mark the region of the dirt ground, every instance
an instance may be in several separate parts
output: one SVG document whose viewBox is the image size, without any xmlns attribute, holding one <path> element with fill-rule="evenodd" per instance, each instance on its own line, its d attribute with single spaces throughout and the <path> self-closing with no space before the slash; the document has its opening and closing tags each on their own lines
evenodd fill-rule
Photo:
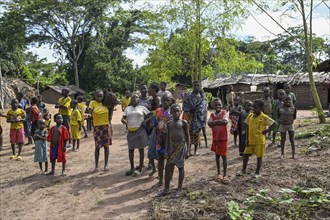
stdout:
<svg viewBox="0 0 330 220">
<path fill-rule="evenodd" d="M 160 189 L 154 187 L 157 182 L 156 175 L 148 178 L 148 171 L 144 170 L 142 175 L 137 177 L 124 176 L 129 167 L 125 127 L 119 122 L 122 114 L 118 106 L 113 118 L 113 144 L 110 149 L 110 172 L 99 172 L 95 174 L 90 173 L 94 166 L 94 143 L 91 132 L 88 133 L 89 137 L 81 140 L 80 152 L 67 151 L 67 177 L 60 177 L 61 164 L 57 164 L 55 176 L 40 175 L 38 164 L 33 162 L 34 153 L 30 146 L 24 146 L 22 153 L 23 161 L 15 161 L 9 160 L 11 153 L 8 134 L 9 125 L 2 120 L 2 124 L 4 128 L 4 149 L 0 153 L 0 219 L 60 219 L 64 218 L 71 219 L 145 219 L 150 217 L 150 208 L 160 199 L 154 198 Z M 206 181 L 210 188 L 222 191 L 225 199 L 229 196 L 240 192 L 244 186 L 250 187 L 251 183 L 244 179 L 237 179 L 234 174 L 241 169 L 242 162 L 238 155 L 238 149 L 230 147 L 229 152 L 228 172 L 231 177 L 231 185 L 225 186 L 208 180 L 215 172 L 214 154 L 207 148 L 199 149 L 200 156 L 189 158 L 185 164 L 186 176 L 183 189 L 187 191 L 190 187 L 194 188 L 199 180 Z M 275 148 L 268 148 L 264 162 L 262 181 L 256 187 L 278 187 L 291 185 L 299 179 L 310 177 L 309 171 L 315 171 L 319 158 L 299 157 L 295 160 L 287 159 L 283 160 L 279 159 L 279 151 Z M 298 111 L 299 118 L 312 117 L 310 111 Z M 256 160 L 252 157 L 248 167 L 250 171 L 255 168 Z M 329 178 L 329 163 L 322 168 L 328 173 L 324 176 Z M 102 149 L 100 157 L 100 167 L 102 167 L 104 154 Z M 211 134 L 208 128 L 208 142 L 211 146 Z M 177 171 L 175 171 L 174 178 L 175 186 L 177 183 Z M 136 150 L 135 163 L 138 164 L 138 154 Z M 291 172 L 298 167 L 302 172 Z M 53 115 L 55 110 L 48 105 Z M 280 177 L 281 173 L 286 173 L 286 177 Z M 232 136 L 228 146 L 232 145 Z M 225 207 L 218 208 L 225 211 Z M 205 146 L 203 140 L 201 146 Z M 291 151 L 287 150 L 287 156 Z M 326 156 L 329 158 L 329 151 Z M 147 157 L 144 163 L 147 164 Z"/>
</svg>

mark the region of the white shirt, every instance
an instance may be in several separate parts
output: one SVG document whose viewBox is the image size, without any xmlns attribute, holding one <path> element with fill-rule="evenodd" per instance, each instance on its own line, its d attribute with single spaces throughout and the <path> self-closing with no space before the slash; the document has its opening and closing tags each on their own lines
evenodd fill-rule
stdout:
<svg viewBox="0 0 330 220">
<path fill-rule="evenodd" d="M 145 116 L 149 114 L 150 112 L 146 107 L 139 105 L 134 107 L 132 106 L 128 106 L 124 111 L 123 116 L 126 116 L 127 118 L 127 125 L 129 129 L 132 128 L 138 128 L 140 127 L 142 122 L 145 120 Z"/>
</svg>

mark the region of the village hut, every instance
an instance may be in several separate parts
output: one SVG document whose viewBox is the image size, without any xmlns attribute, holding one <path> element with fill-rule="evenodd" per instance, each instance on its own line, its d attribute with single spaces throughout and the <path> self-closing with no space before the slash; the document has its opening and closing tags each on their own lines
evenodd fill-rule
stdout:
<svg viewBox="0 0 330 220">
<path fill-rule="evenodd" d="M 237 76 L 223 78 L 219 78 L 214 80 L 203 80 L 202 84 L 204 91 L 213 93 L 211 94 L 220 98 L 226 103 L 225 97 L 229 87 L 232 85 L 236 94 L 247 100 L 247 99 L 254 100 L 262 97 L 262 91 L 265 86 L 269 86 L 273 92 L 273 97 L 276 98 L 276 91 L 279 89 L 283 89 L 286 83 L 290 83 L 292 86 L 292 92 L 295 93 L 297 98 L 296 107 L 302 109 L 309 109 L 315 105 L 313 100 L 309 82 L 308 73 L 298 73 L 291 75 L 263 74 L 245 74 Z M 327 109 L 330 102 L 330 89 L 324 87 L 324 80 L 329 79 L 329 72 L 323 72 L 319 73 L 313 72 L 315 84 L 321 100 L 322 106 Z"/>
<path fill-rule="evenodd" d="M 69 96 L 73 99 L 74 99 L 79 95 L 83 95 L 87 93 L 84 90 L 80 89 L 74 85 L 65 86 L 59 85 L 49 85 L 39 94 L 42 95 L 43 101 L 50 104 L 56 104 L 59 98 L 61 97 L 62 89 L 66 88 L 69 89 Z"/>
</svg>

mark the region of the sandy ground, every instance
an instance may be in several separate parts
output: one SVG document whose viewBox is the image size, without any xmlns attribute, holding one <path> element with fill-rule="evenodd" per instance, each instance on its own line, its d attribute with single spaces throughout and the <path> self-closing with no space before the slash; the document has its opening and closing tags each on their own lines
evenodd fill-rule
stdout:
<svg viewBox="0 0 330 220">
<path fill-rule="evenodd" d="M 121 112 L 118 106 L 113 118 L 113 144 L 110 149 L 110 172 L 90 173 L 94 166 L 94 143 L 91 132 L 88 133 L 89 137 L 81 140 L 80 152 L 67 151 L 67 177 L 60 177 L 61 164 L 56 165 L 56 175 L 51 177 L 38 174 L 39 170 L 38 164 L 33 162 L 34 153 L 30 146 L 24 146 L 22 153 L 23 161 L 14 161 L 8 159 L 11 154 L 8 133 L 9 125 L 2 120 L 4 131 L 4 150 L 0 152 L 0 219 L 60 219 L 64 218 L 73 219 L 142 219 L 147 218 L 149 209 L 159 191 L 155 186 L 157 182 L 156 175 L 148 178 L 148 171 L 144 170 L 142 175 L 138 177 L 126 177 L 125 173 L 129 168 L 128 154 L 125 129 L 124 125 L 120 124 Z M 191 182 L 195 177 L 203 174 L 203 170 L 215 170 L 214 155 L 208 148 L 200 148 L 200 157 L 192 157 L 186 161 L 186 183 Z M 238 158 L 238 149 L 229 148 L 229 174 L 232 175 L 240 169 L 241 163 Z M 299 111 L 299 117 L 312 117 L 310 111 Z M 100 161 L 100 167 L 103 167 L 103 150 L 101 150 Z M 208 128 L 208 141 L 211 145 L 210 131 Z M 135 163 L 138 164 L 138 154 L 136 150 Z M 174 182 L 177 183 L 177 171 L 175 171 Z M 230 135 L 230 147 L 233 139 Z M 51 108 L 52 115 L 56 110 Z M 205 146 L 203 140 L 201 146 Z"/>
</svg>

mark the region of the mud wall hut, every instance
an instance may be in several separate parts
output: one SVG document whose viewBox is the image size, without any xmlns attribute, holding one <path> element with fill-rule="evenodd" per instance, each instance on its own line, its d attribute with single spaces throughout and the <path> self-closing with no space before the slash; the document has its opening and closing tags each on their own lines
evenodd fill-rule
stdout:
<svg viewBox="0 0 330 220">
<path fill-rule="evenodd" d="M 69 96 L 73 99 L 78 95 L 84 95 L 85 93 L 85 91 L 73 85 L 66 86 L 56 85 L 49 85 L 51 86 L 47 86 L 40 94 L 43 98 L 43 101 L 50 104 L 56 104 L 58 100 L 61 96 L 62 89 L 66 88 L 69 89 Z"/>
</svg>

